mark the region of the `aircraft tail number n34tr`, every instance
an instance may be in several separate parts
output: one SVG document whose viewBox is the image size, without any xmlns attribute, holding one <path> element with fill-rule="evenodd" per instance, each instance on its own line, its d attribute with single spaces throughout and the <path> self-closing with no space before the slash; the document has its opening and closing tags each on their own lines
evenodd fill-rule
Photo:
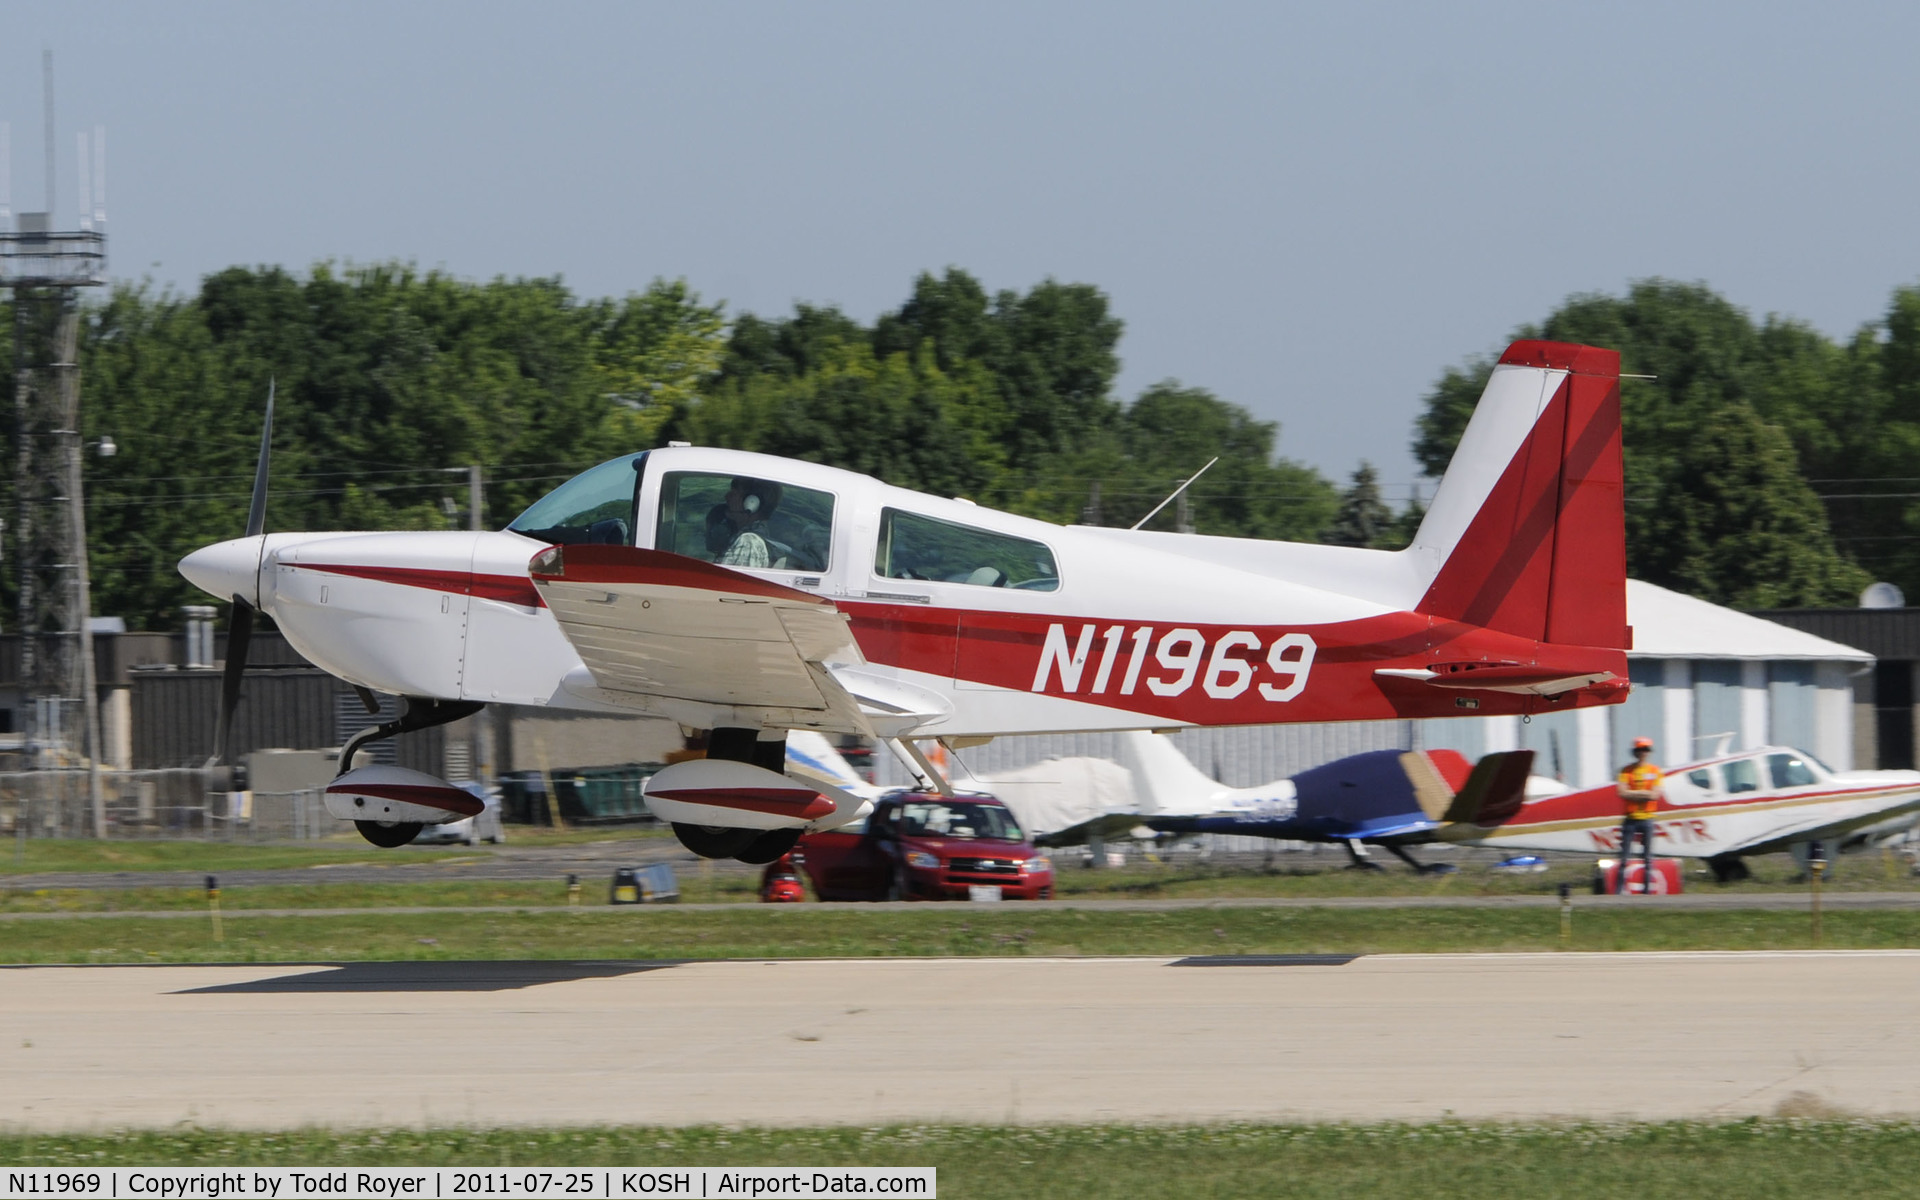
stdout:
<svg viewBox="0 0 1920 1200">
<path fill-rule="evenodd" d="M 915 739 L 973 740 L 1006 734 L 1528 713 L 1617 702 L 1626 692 L 1625 567 L 1617 353 L 1583 346 L 1523 340 L 1502 354 L 1413 544 L 1400 552 L 1052 524 L 914 492 L 839 469 L 738 451 L 677 445 L 616 458 L 565 482 L 500 532 L 263 533 L 266 434 L 247 536 L 194 551 L 180 566 L 190 581 L 236 606 L 227 695 L 236 696 L 253 610 L 266 611 L 299 652 L 352 685 L 409 698 L 408 714 L 381 733 L 405 732 L 499 703 L 659 716 L 708 733 L 709 757 L 666 767 L 649 782 L 647 802 L 696 852 L 770 862 L 804 831 L 856 820 L 869 800 L 783 771 L 786 732 L 805 728 L 883 738 L 939 785 Z M 368 796 L 350 772 L 330 790 L 329 806 L 379 843 L 404 842 L 424 823 L 446 819 L 430 780 L 382 779 Z"/>
</svg>

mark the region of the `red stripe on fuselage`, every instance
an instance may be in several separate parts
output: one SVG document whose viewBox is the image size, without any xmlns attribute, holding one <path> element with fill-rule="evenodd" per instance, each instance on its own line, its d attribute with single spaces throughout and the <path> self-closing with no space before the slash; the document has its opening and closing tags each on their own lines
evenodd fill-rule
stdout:
<svg viewBox="0 0 1920 1200">
<path fill-rule="evenodd" d="M 956 681 L 958 687 L 997 688 L 1074 699 L 1177 724 L 1221 725 L 1548 712 L 1613 701 L 1620 687 L 1585 687 L 1556 700 L 1484 690 L 1463 700 L 1461 690 L 1375 676 L 1380 668 L 1425 668 L 1434 663 L 1498 663 L 1506 672 L 1534 668 L 1544 679 L 1605 672 L 1625 678 L 1625 654 L 1615 649 L 1551 645 L 1422 613 L 1403 611 L 1320 625 L 1201 624 L 1173 619 L 1153 622 L 825 598 L 688 556 L 627 546 L 559 546 L 557 560 L 533 575 L 543 582 L 660 587 L 833 606 L 849 615 L 851 631 L 869 662 Z M 1092 646 L 1071 686 L 1055 671 L 1035 688 L 1050 631 L 1057 625 L 1075 651 L 1091 627 Z M 1313 661 L 1307 670 L 1292 670 L 1300 649 L 1275 650 L 1289 634 L 1313 639 Z M 1279 701 L 1272 697 L 1303 674 L 1306 684 Z"/>
<path fill-rule="evenodd" d="M 1884 783 L 1851 788 L 1837 788 L 1806 792 L 1760 792 L 1726 795 L 1689 805 L 1674 805 L 1663 799 L 1658 800 L 1652 817 L 1655 821 L 1693 817 L 1729 816 L 1751 809 L 1763 809 L 1787 803 L 1798 804 L 1819 801 L 1835 801 L 1909 790 Z M 1623 805 L 1613 784 L 1529 802 L 1510 820 L 1485 827 L 1519 830 L 1537 825 L 1596 820 L 1620 820 L 1623 816 Z"/>
<path fill-rule="evenodd" d="M 347 564 L 302 563 L 286 564 L 302 569 L 371 580 L 434 591 L 451 592 L 527 607 L 544 607 L 544 601 L 539 595 L 530 578 L 521 576 L 480 574 L 452 570 Z"/>
<path fill-rule="evenodd" d="M 1418 613 L 1399 612 L 1319 625 L 1211 624 L 956 609 L 837 599 L 836 604 L 851 617 L 851 630 L 869 661 L 970 685 L 1032 693 L 1050 626 L 1059 625 L 1074 650 L 1088 625 L 1095 631 L 1075 687 L 1064 687 L 1059 672 L 1050 670 L 1041 693 L 1181 723 L 1231 725 L 1337 720 L 1533 714 L 1614 702 L 1623 685 L 1611 682 L 1582 688 L 1553 701 L 1530 695 L 1433 687 L 1424 682 L 1375 676 L 1381 668 L 1425 668 L 1434 663 L 1477 661 L 1530 664 L 1552 677 L 1607 671 L 1625 680 L 1625 653 L 1612 649 L 1548 645 Z M 1289 634 L 1306 634 L 1316 646 L 1306 685 L 1291 701 L 1268 700 L 1259 686 L 1282 687 L 1291 677 L 1268 666 L 1266 655 L 1276 641 Z M 1192 673 L 1163 665 L 1158 655 L 1164 638 L 1178 630 L 1193 630 L 1201 639 L 1200 663 Z M 1233 647 L 1224 653 L 1221 681 L 1230 689 L 1242 678 L 1236 662 L 1251 671 L 1235 695 L 1222 698 L 1206 690 L 1216 644 L 1229 633 L 1251 634 L 1259 648 Z M 1141 629 L 1151 630 L 1132 692 L 1124 690 Z M 1113 627 L 1121 627 L 1102 689 L 1097 687 Z"/>
</svg>

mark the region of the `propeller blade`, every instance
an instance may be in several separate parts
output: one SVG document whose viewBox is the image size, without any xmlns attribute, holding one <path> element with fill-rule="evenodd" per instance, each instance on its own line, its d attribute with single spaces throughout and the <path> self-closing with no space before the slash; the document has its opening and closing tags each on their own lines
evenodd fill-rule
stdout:
<svg viewBox="0 0 1920 1200">
<path fill-rule="evenodd" d="M 230 762 L 232 721 L 240 696 L 256 611 L 252 604 L 236 593 L 232 598 L 232 610 L 223 678 L 221 710 L 214 759 L 215 763 Z M 270 379 L 269 395 L 266 407 L 245 535 L 251 537 L 264 534 L 274 401 L 278 381 Z"/>
<path fill-rule="evenodd" d="M 215 758 L 216 762 L 228 761 L 231 749 L 231 724 L 240 696 L 254 621 L 255 607 L 239 596 L 234 595 L 223 680 L 221 716 Z"/>
<path fill-rule="evenodd" d="M 277 381 L 270 380 L 270 390 L 266 408 L 245 536 L 253 537 L 264 533 L 274 400 Z"/>
</svg>

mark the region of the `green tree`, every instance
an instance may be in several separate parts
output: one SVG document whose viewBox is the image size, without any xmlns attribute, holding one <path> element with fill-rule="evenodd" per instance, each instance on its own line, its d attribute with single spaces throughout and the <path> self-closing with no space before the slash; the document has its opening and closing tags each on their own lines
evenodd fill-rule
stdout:
<svg viewBox="0 0 1920 1200">
<path fill-rule="evenodd" d="M 1382 499 L 1376 471 L 1371 463 L 1363 461 L 1353 474 L 1349 487 L 1341 494 L 1339 510 L 1324 540 L 1332 544 L 1359 547 L 1375 547 L 1395 534 L 1395 513 Z"/>
<path fill-rule="evenodd" d="M 1814 520 L 1803 510 L 1822 505 L 1801 466 L 1810 465 L 1813 478 L 1834 479 L 1859 470 L 1870 454 L 1861 441 L 1883 439 L 1887 428 L 1872 372 L 1861 361 L 1879 348 L 1872 338 L 1866 350 L 1838 347 L 1802 323 L 1772 316 L 1760 323 L 1703 285 L 1649 280 L 1633 284 L 1625 296 L 1584 295 L 1571 298 L 1538 326 L 1523 326 L 1513 336 L 1585 343 L 1620 350 L 1624 375 L 1621 390 L 1627 493 L 1627 537 L 1630 574 L 1712 599 L 1791 594 L 1802 604 L 1848 602 L 1860 573 L 1846 569 L 1841 512 Z M 1489 357 L 1443 372 L 1415 421 L 1414 453 L 1429 476 L 1442 473 L 1494 365 Z M 1767 461 L 1733 477 L 1768 494 L 1737 505 L 1726 481 L 1710 473 L 1733 469 L 1721 450 L 1730 445 L 1767 449 Z M 1788 584 L 1767 576 L 1788 553 L 1805 563 Z M 1738 548 L 1716 556 L 1690 532 L 1708 529 Z M 1717 518 L 1706 514 L 1714 505 L 1727 506 Z"/>
<path fill-rule="evenodd" d="M 1677 456 L 1678 473 L 1690 483 L 1668 488 L 1663 505 L 1648 518 L 1649 533 L 1637 563 L 1644 578 L 1714 602 L 1742 608 L 1799 607 L 1832 603 L 1855 595 L 1871 578 L 1833 549 L 1825 513 L 1818 498 L 1799 475 L 1795 450 L 1782 428 L 1765 423 L 1746 404 L 1735 404 L 1710 415 Z"/>
</svg>

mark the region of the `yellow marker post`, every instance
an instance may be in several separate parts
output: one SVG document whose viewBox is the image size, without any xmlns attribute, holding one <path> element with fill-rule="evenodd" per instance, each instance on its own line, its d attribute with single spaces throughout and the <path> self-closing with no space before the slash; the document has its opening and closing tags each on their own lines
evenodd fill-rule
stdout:
<svg viewBox="0 0 1920 1200">
<path fill-rule="evenodd" d="M 1815 947 L 1820 946 L 1822 939 L 1822 882 L 1827 863 L 1823 857 L 1810 859 L 1809 870 L 1811 893 L 1812 939 Z"/>
<path fill-rule="evenodd" d="M 578 875 L 571 873 L 567 876 L 567 884 L 568 902 L 571 907 L 579 907 L 581 900 L 581 888 Z"/>
<path fill-rule="evenodd" d="M 205 881 L 207 898 L 209 903 L 214 940 L 218 943 L 224 942 L 220 905 L 220 893 L 216 877 L 208 874 Z"/>
</svg>

